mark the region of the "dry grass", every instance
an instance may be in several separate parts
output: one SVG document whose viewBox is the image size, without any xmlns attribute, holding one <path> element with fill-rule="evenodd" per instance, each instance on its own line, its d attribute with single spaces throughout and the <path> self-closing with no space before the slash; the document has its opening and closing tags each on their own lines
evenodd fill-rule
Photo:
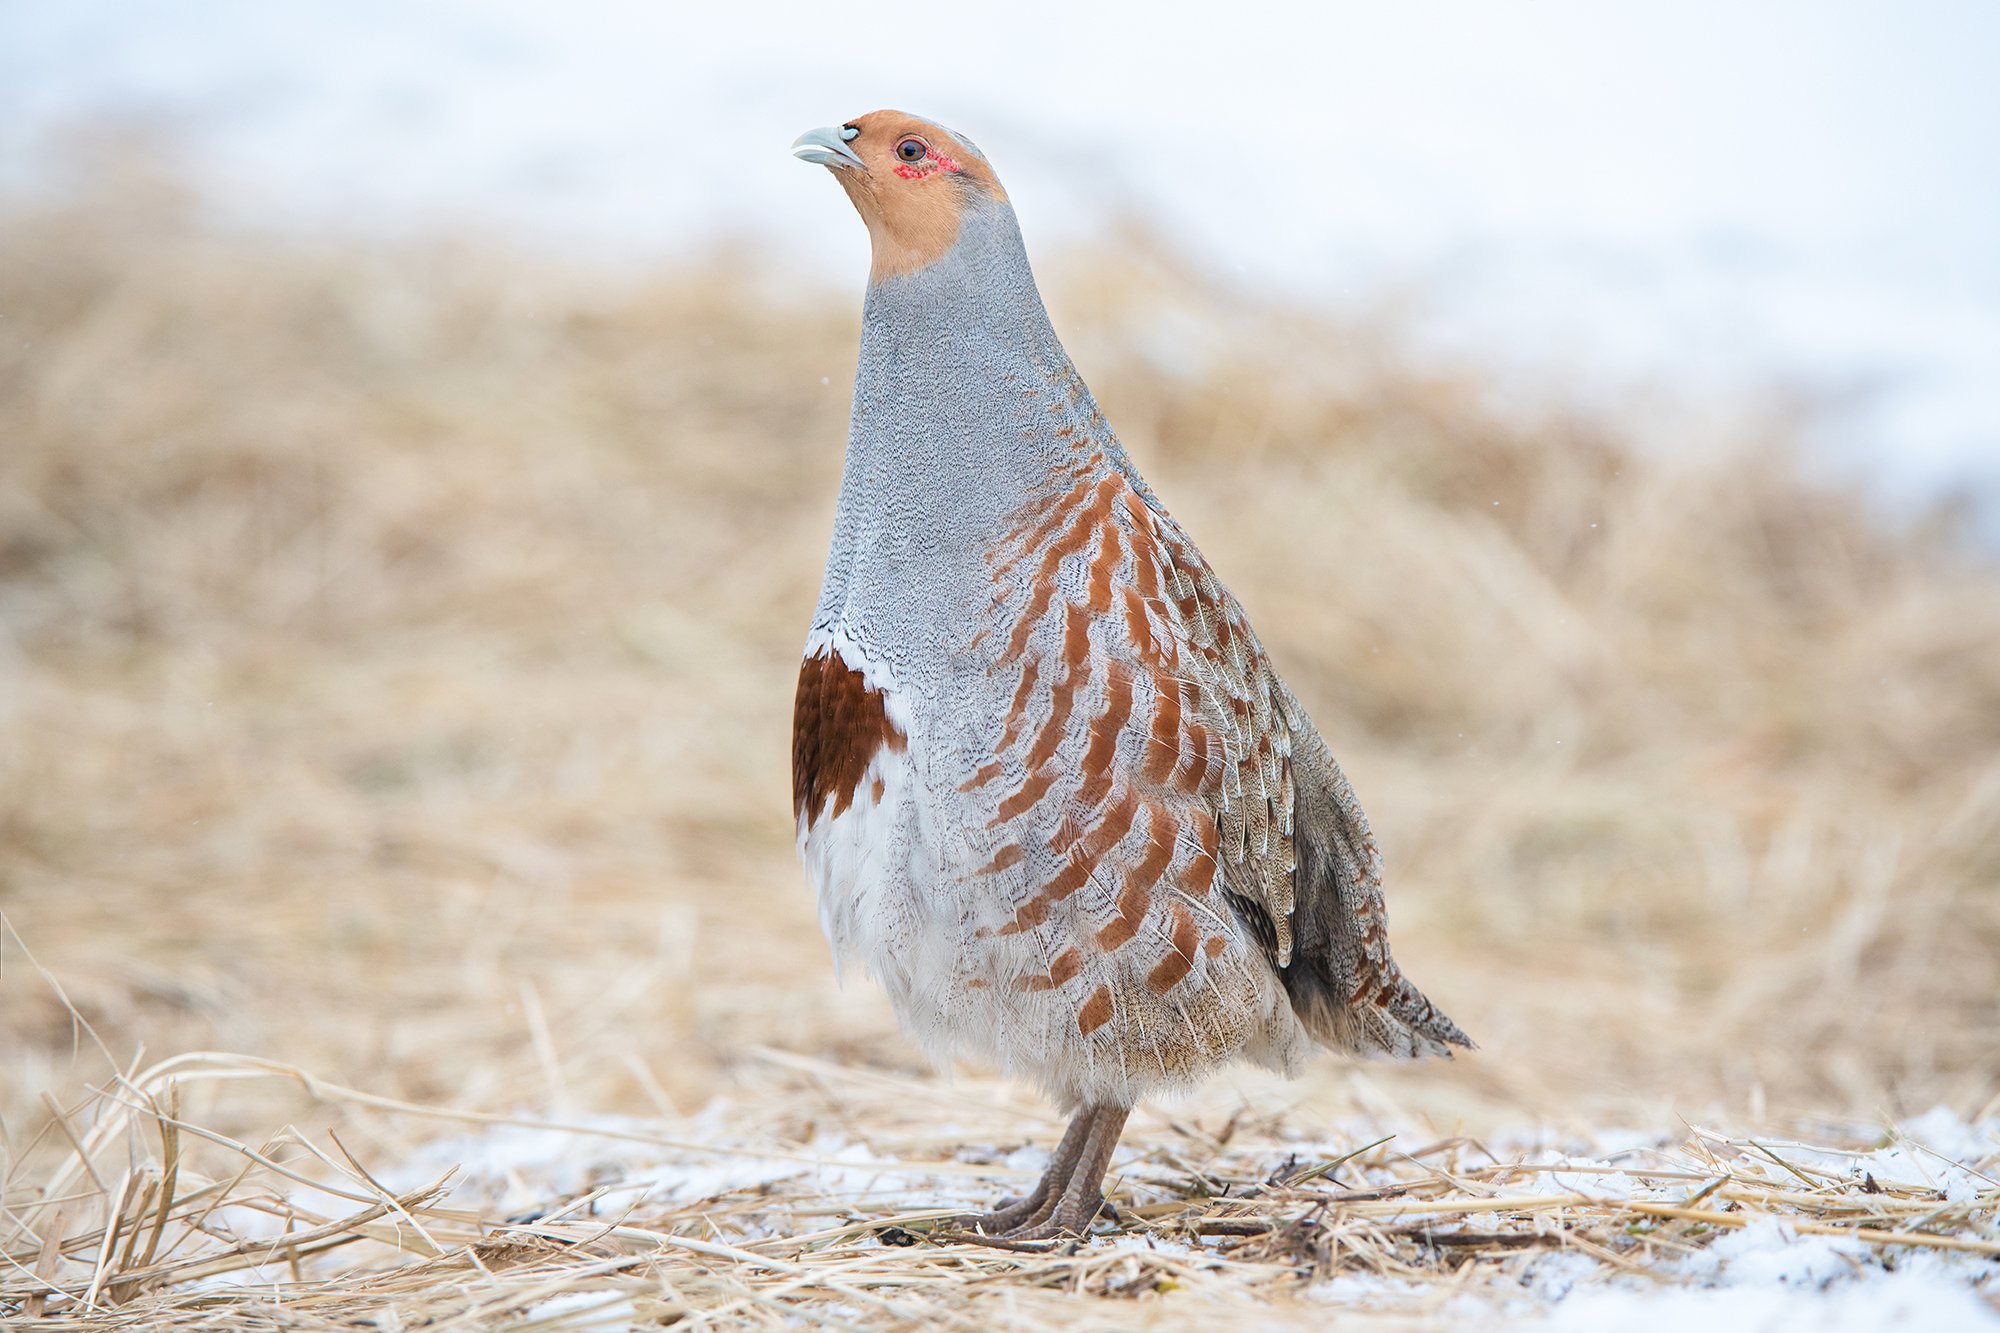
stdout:
<svg viewBox="0 0 2000 1333">
<path fill-rule="evenodd" d="M 0 230 L 0 1143 L 7 1171 L 0 1314 L 43 1276 L 119 1317 L 315 1326 L 444 1291 L 467 1327 L 539 1285 L 588 1282 L 751 1321 L 822 1304 L 846 1281 L 855 1318 L 1003 1303 L 1028 1324 L 1050 1291 L 1230 1287 L 1246 1300 L 1357 1253 L 1459 1282 L 1457 1260 L 1365 1211 L 1318 1212 L 1309 1246 L 1289 1220 L 1322 1204 L 1313 1187 L 1271 1188 L 1262 1207 L 1136 1206 L 1169 1237 L 1200 1216 L 1286 1224 L 1229 1241 L 1237 1268 L 863 1243 L 885 1212 L 833 1196 L 781 1197 L 776 1215 L 645 1205 L 603 1237 L 499 1229 L 475 1202 L 378 1190 L 332 1142 L 377 1173 L 418 1153 L 435 1120 L 241 1071 L 267 1059 L 397 1103 L 554 1120 L 624 1113 L 664 1126 L 727 1091 L 756 1141 L 805 1152 L 802 1121 L 847 1116 L 849 1140 L 933 1166 L 951 1157 L 911 1056 L 868 986 L 835 990 L 789 841 L 785 771 L 790 681 L 830 522 L 857 318 L 852 298 L 744 285 L 745 255 L 637 276 L 452 245 L 274 243 L 202 227 L 165 191 L 124 186 L 59 210 L 11 210 Z M 1057 324 L 1139 461 L 1239 594 L 1351 773 L 1386 843 L 1399 956 L 1485 1049 L 1446 1068 L 1322 1070 L 1284 1090 L 1250 1079 L 1214 1094 L 1273 1108 L 1241 1154 L 1156 1114 L 1130 1136 L 1142 1159 L 1241 1177 L 1297 1130 L 1284 1107 L 1448 1139 L 1514 1123 L 1720 1114 L 1750 1125 L 1990 1107 L 2000 1082 L 2000 580 L 1936 532 L 1886 525 L 1856 495 L 1800 476 L 1782 403 L 1704 410 L 1663 397 L 1590 412 L 1464 368 L 1410 363 L 1379 327 L 1242 304 L 1140 243 L 1047 273 Z M 252 1260 L 197 1224 L 223 1198 L 281 1212 L 302 1268 L 257 1310 L 192 1279 Z M 1508 1235 L 1542 1225 L 1622 1255 L 1629 1210 L 1541 1203 L 1492 1218 Z M 1461 1147 L 1413 1165 L 1369 1158 L 1422 1199 L 1485 1196 Z M 1860 1199 L 1846 1186 L 1785 1208 L 1838 1225 L 1893 1226 L 1922 1199 Z M 265 1147 L 347 1193 L 308 1206 L 240 1148 Z M 1021 1142 L 1024 1106 L 989 1099 L 952 1122 L 990 1143 Z M 1775 1207 L 1735 1166 L 1705 1209 Z M 375 1242 L 429 1234 L 444 1254 L 401 1268 Z M 763 1254 L 771 1267 L 663 1250 L 710 1241 Z M 896 1080 L 894 1097 L 834 1087 L 836 1067 Z M 829 1062 L 807 1073 L 743 1055 L 768 1045 Z M 200 1049 L 244 1053 L 207 1066 L 172 1061 Z"/>
<path fill-rule="evenodd" d="M 12 1212 L 0 1309 L 60 1327 L 544 1329 L 667 1325 L 1010 1328 L 1317 1325 L 1330 1301 L 1385 1328 L 1490 1321 L 1537 1307 L 1537 1288 L 1610 1274 L 1670 1287 L 1700 1280 L 1705 1249 L 1728 1233 L 1783 1223 L 1789 1235 L 1837 1239 L 1827 1256 L 1844 1270 L 1929 1262 L 1926 1277 L 2000 1291 L 1999 1179 L 1960 1173 L 1973 1189 L 1942 1188 L 1921 1147 L 1873 1142 L 1795 1144 L 1688 1129 L 1678 1138 L 1624 1148 L 1608 1164 L 1492 1147 L 1466 1134 L 1409 1142 L 1313 1124 L 1309 1114 L 1196 1107 L 1139 1117 L 1111 1177 L 1119 1235 L 1089 1243 L 993 1243 L 957 1230 L 952 1214 L 1030 1180 L 1039 1165 L 1006 1151 L 1030 1111 L 989 1085 L 955 1087 L 757 1048 L 744 1051 L 739 1093 L 753 1113 L 566 1122 L 429 1110 L 322 1083 L 291 1066 L 195 1052 L 116 1080 L 62 1125 L 62 1167 Z M 219 1136 L 184 1118 L 187 1095 L 259 1081 L 290 1084 L 375 1131 L 397 1120 L 474 1122 L 486 1137 L 434 1143 L 387 1172 L 335 1132 L 287 1128 L 253 1145 Z M 1554 1269 L 1539 1261 L 1554 1253 L 1583 1261 Z"/>
</svg>

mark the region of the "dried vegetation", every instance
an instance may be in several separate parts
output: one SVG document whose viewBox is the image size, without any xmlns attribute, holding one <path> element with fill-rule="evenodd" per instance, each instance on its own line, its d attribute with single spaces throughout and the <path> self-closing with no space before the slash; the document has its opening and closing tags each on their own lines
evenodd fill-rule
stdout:
<svg viewBox="0 0 2000 1333">
<path fill-rule="evenodd" d="M 815 1158 L 830 1139 L 970 1204 L 1011 1179 L 1003 1157 L 1051 1127 L 994 1085 L 924 1075 L 867 985 L 835 990 L 786 824 L 787 698 L 831 514 L 857 315 L 850 295 L 771 290 L 741 253 L 640 275 L 452 244 L 273 241 L 204 226 L 169 190 L 126 186 L 58 208 L 11 208 L 0 228 L 0 1311 L 73 1327 L 548 1326 L 597 1318 L 1058 1324 L 1078 1290 L 1123 1303 L 1096 1318 L 1252 1320 L 1317 1276 L 1423 1274 L 1437 1295 L 1394 1311 L 1419 1322 L 1550 1245 L 1640 1270 L 1757 1215 L 1992 1252 L 1991 1203 L 1949 1207 L 1917 1186 L 1797 1177 L 1737 1139 L 1697 1132 L 1633 1165 L 1644 1187 L 1621 1199 L 1522 1190 L 1536 1172 L 1478 1144 L 1510 1125 L 1670 1124 L 1669 1111 L 1760 1129 L 1809 1124 L 1828 1142 L 1938 1102 L 1991 1116 L 2000 1078 L 2000 576 L 1932 526 L 1889 523 L 1849 489 L 1805 477 L 1781 401 L 1704 410 L 1661 394 L 1592 409 L 1404 354 L 1383 327 L 1242 302 L 1138 241 L 1048 269 L 1056 321 L 1140 463 L 1236 590 L 1345 763 L 1385 840 L 1399 957 L 1484 1049 L 1445 1068 L 1325 1067 L 1289 1086 L 1247 1076 L 1135 1121 L 1119 1204 L 1128 1236 L 1070 1253 L 879 1241 L 888 1222 L 922 1240 L 908 1193 L 872 1198 L 846 1174 L 619 1200 L 551 1179 L 532 1209 L 497 1184 L 401 1179 L 450 1122 L 563 1124 L 628 1145 L 621 1171 L 682 1180 L 711 1160 Z M 1367 1129 L 1398 1136 L 1323 1177 L 1276 1171 L 1290 1145 Z M 729 1134 L 685 1112 L 729 1096 Z"/>
</svg>

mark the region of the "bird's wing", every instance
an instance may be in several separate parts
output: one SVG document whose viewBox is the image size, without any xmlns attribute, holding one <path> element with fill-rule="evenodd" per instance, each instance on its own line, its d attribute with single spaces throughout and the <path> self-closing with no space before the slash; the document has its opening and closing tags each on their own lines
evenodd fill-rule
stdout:
<svg viewBox="0 0 2000 1333">
<path fill-rule="evenodd" d="M 1258 938 L 1302 1021 L 1318 1038 L 1342 1049 L 1404 1056 L 1447 1053 L 1448 1045 L 1470 1046 L 1467 1037 L 1405 978 L 1391 955 L 1381 883 L 1382 861 L 1368 822 L 1344 774 L 1302 706 L 1271 666 L 1241 607 L 1184 532 L 1142 486 L 1134 582 L 1145 587 L 1166 648 L 1168 672 L 1186 681 L 1192 706 L 1183 709 L 1183 744 L 1206 745 L 1186 733 L 1199 726 L 1220 742 L 1221 759 L 1204 791 L 1219 828 L 1219 877 L 1231 905 Z"/>
<path fill-rule="evenodd" d="M 996 722 L 997 738 L 960 789 L 991 810 L 993 847 L 969 879 L 990 886 L 1019 878 L 1019 895 L 1001 898 L 1009 918 L 984 928 L 990 936 L 1030 935 L 1045 942 L 1047 974 L 1019 982 L 1032 990 L 1103 988 L 1104 1006 L 1083 1004 L 1078 1023 L 1087 1034 L 1120 994 L 1148 1004 L 1147 992 L 1179 1003 L 1231 983 L 1209 964 L 1228 962 L 1227 935 L 1247 936 L 1282 980 L 1294 1012 L 1316 1037 L 1339 1048 L 1411 1055 L 1465 1040 L 1401 975 L 1389 953 L 1376 846 L 1350 788 L 1303 710 L 1271 669 L 1239 605 L 1134 473 L 1082 464 L 1071 489 L 1025 508 L 993 558 L 993 620 L 975 635 L 991 697 L 1012 699 Z"/>
</svg>

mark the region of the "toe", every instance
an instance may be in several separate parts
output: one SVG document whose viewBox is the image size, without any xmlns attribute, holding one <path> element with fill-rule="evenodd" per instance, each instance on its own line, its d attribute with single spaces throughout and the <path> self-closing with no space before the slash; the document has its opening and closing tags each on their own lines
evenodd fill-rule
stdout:
<svg viewBox="0 0 2000 1333">
<path fill-rule="evenodd" d="M 1028 1197 L 1012 1197 L 1001 1200 L 993 1212 L 962 1215 L 951 1220 L 954 1226 L 992 1237 L 996 1237 L 1032 1221 L 1037 1210 L 1037 1201 Z"/>
<path fill-rule="evenodd" d="M 1087 1237 L 1103 1203 L 1101 1199 L 1087 1204 L 1066 1200 L 1043 1217 L 1026 1220 L 1020 1225 L 998 1234 L 996 1238 L 1012 1241 L 1032 1241 Z"/>
</svg>

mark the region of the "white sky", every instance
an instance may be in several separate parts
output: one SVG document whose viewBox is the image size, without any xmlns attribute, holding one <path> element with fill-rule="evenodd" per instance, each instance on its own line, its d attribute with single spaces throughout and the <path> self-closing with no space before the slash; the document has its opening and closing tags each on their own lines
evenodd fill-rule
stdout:
<svg viewBox="0 0 2000 1333">
<path fill-rule="evenodd" d="M 155 125 L 183 142 L 195 173 L 239 216 L 371 230 L 470 224 L 602 248 L 675 251 L 718 229 L 755 227 L 782 256 L 859 289 L 865 242 L 842 197 L 785 152 L 798 131 L 889 104 L 932 116 L 977 138 L 1009 184 L 1033 250 L 1137 204 L 1216 271 L 1339 295 L 1426 280 L 1444 337 L 1498 354 L 1612 374 L 1745 380 L 1768 374 L 1881 387 L 1874 445 L 1905 481 L 2000 468 L 2000 4 L 1517 0 L 1109 5 L 713 4 L 499 0 L 181 0 L 171 6 L 80 0 L 0 0 L 0 173 L 30 177 L 51 128 L 106 112 Z"/>
</svg>

